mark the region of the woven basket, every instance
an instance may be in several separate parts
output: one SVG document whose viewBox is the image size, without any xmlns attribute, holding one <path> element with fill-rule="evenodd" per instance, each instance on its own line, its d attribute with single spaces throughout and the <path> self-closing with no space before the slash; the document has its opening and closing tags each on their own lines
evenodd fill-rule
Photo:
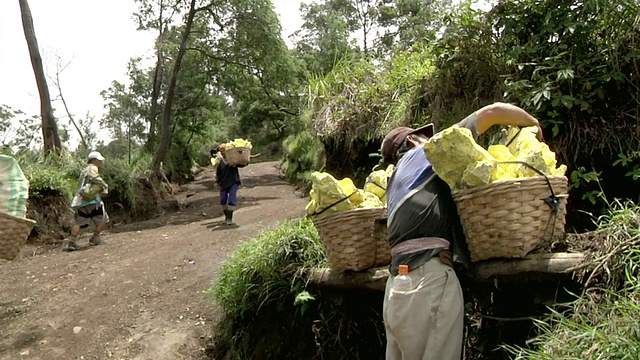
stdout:
<svg viewBox="0 0 640 360">
<path fill-rule="evenodd" d="M 312 218 L 322 240 L 326 251 L 327 258 L 332 269 L 341 271 L 346 270 L 358 271 L 377 266 L 387 265 L 391 259 L 389 245 L 387 239 L 386 222 L 380 221 L 386 217 L 386 212 L 384 208 L 370 208 L 366 209 L 357 209 L 340 212 L 319 218 Z"/>
<path fill-rule="evenodd" d="M 241 165 L 248 165 L 250 161 L 251 149 L 247 147 L 236 147 L 225 150 L 225 155 L 226 159 L 229 164 L 234 166 Z"/>
<path fill-rule="evenodd" d="M 471 257 L 474 262 L 496 257 L 511 258 L 521 258 L 533 250 L 548 245 L 555 239 L 564 236 L 567 190 L 567 177 L 536 177 L 504 180 L 466 190 L 457 190 L 452 192 L 461 220 Z M 551 194 L 546 178 L 548 178 L 554 193 L 558 200 L 557 213 L 553 212 L 552 207 L 545 201 Z"/>
<path fill-rule="evenodd" d="M 25 244 L 27 238 L 36 222 L 34 220 L 20 218 L 1 212 L 0 213 L 0 258 L 8 260 L 12 260 L 17 256 L 21 249 Z"/>
</svg>

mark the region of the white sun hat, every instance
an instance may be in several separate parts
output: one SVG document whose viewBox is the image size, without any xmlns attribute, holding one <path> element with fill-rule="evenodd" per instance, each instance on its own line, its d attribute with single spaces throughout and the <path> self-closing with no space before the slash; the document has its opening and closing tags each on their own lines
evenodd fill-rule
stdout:
<svg viewBox="0 0 640 360">
<path fill-rule="evenodd" d="M 100 161 L 104 161 L 105 159 L 101 154 L 100 152 L 96 151 L 92 151 L 88 156 L 88 160 L 96 159 Z"/>
</svg>

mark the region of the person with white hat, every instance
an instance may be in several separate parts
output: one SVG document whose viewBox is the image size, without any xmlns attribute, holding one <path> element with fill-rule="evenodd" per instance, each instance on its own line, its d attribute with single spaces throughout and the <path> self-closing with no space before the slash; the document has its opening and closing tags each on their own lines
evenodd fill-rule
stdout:
<svg viewBox="0 0 640 360">
<path fill-rule="evenodd" d="M 75 196 L 71 206 L 76 209 L 76 223 L 71 230 L 70 235 L 66 242 L 64 249 L 68 251 L 78 250 L 77 237 L 81 229 L 89 226 L 92 221 L 96 224 L 95 231 L 89 242 L 90 245 L 100 245 L 105 243 L 100 236 L 101 232 L 104 231 L 109 222 L 109 218 L 100 195 L 108 194 L 108 184 L 101 177 L 99 173 L 100 168 L 104 162 L 105 158 L 97 151 L 92 151 L 88 156 L 88 166 L 81 172 Z"/>
</svg>

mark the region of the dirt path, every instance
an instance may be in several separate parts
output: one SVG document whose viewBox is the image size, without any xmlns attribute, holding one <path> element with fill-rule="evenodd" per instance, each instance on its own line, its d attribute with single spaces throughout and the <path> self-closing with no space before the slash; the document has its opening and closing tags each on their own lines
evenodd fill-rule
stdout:
<svg viewBox="0 0 640 360">
<path fill-rule="evenodd" d="M 0 263 L 0 359 L 196 359 L 202 356 L 201 339 L 210 337 L 216 312 L 207 292 L 219 266 L 241 240 L 251 237 L 285 219 L 302 216 L 306 202 L 277 173 L 274 162 L 250 165 L 240 171 L 244 182 L 239 192 L 239 207 L 234 216 L 237 227 L 220 226 L 222 214 L 218 201 L 217 189 L 213 189 L 212 169 L 205 170 L 194 183 L 185 186 L 181 196 L 188 205 L 184 210 L 148 221 L 111 229 L 105 236 L 106 245 L 66 254 L 58 250 L 30 257 L 31 248 L 24 249 L 22 259 Z M 89 241 L 87 236 L 79 242 Z"/>
</svg>

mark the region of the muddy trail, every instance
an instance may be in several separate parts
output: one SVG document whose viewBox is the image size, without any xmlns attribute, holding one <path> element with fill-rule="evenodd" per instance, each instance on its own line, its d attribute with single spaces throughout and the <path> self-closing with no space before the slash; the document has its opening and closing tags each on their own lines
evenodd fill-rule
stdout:
<svg viewBox="0 0 640 360">
<path fill-rule="evenodd" d="M 242 240 L 252 237 L 283 220 L 302 216 L 306 202 L 287 182 L 280 178 L 274 162 L 251 165 L 240 170 L 243 184 L 239 191 L 238 207 L 234 215 L 235 226 L 222 226 L 222 211 L 218 204 L 219 196 L 212 179 L 213 168 L 206 168 L 194 182 L 184 186 L 178 196 L 186 208 L 177 212 L 164 214 L 148 221 L 112 227 L 103 235 L 108 244 L 70 253 L 55 249 L 44 252 L 28 245 L 17 260 L 9 262 L 0 260 L 0 359 L 198 359 L 204 356 L 203 343 L 211 337 L 218 310 L 212 302 L 208 290 L 220 265 Z M 89 235 L 85 234 L 79 241 L 83 246 L 88 241 Z"/>
</svg>

